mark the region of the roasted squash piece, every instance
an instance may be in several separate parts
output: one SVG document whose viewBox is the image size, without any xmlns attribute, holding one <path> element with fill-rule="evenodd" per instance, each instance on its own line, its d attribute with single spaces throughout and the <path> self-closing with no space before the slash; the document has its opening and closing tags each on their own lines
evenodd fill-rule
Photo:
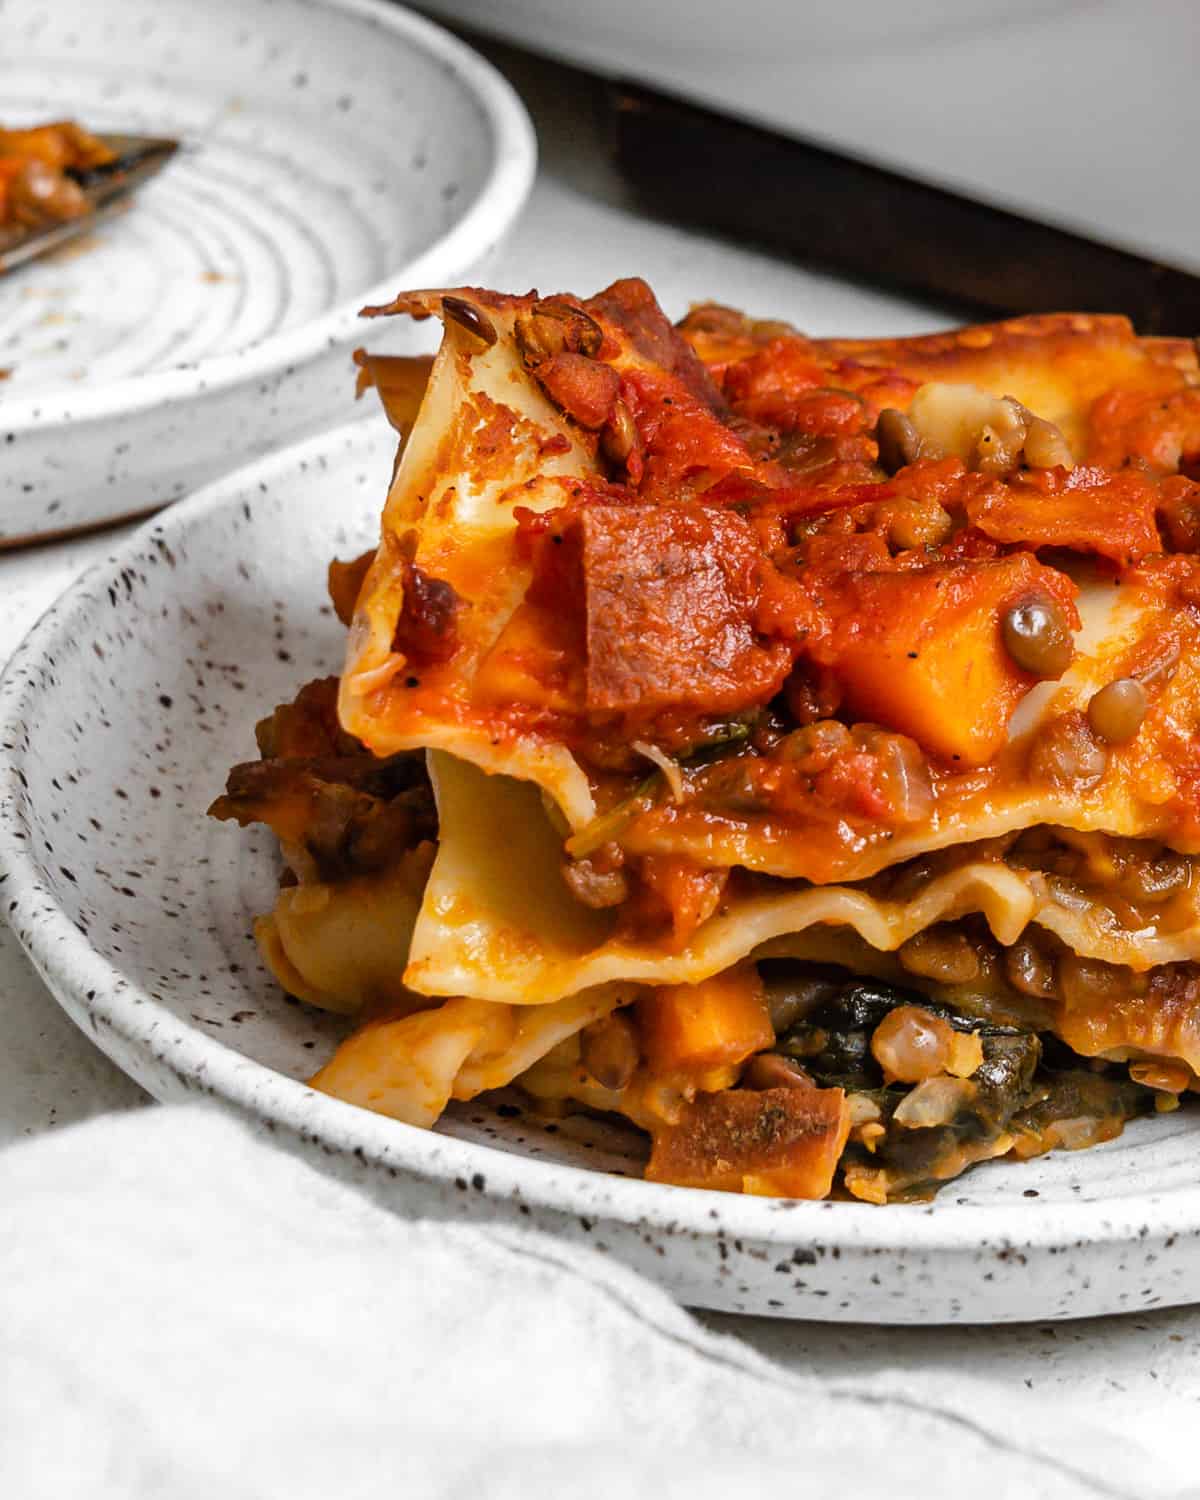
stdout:
<svg viewBox="0 0 1200 1500">
<path fill-rule="evenodd" d="M 735 1089 L 716 1094 L 701 1094 L 684 1109 L 677 1123 L 655 1130 L 652 1156 L 645 1172 L 647 1180 L 716 1190 L 819 1200 L 827 1196 L 850 1128 L 848 1104 L 843 1089 L 798 1089 L 784 1087 L 760 1091 Z"/>
<path fill-rule="evenodd" d="M 1003 745 L 1012 712 L 1036 679 L 1020 669 L 1004 647 L 1001 622 L 1006 609 L 1028 598 L 1043 597 L 1060 604 L 1072 628 L 1078 628 L 1071 582 L 1062 574 L 1039 563 L 1027 552 L 996 560 L 958 562 L 905 571 L 841 575 L 828 590 L 827 601 L 840 621 L 821 654 L 843 687 L 847 706 L 856 716 L 888 725 L 916 739 L 925 749 L 965 767 L 989 761 Z"/>
<path fill-rule="evenodd" d="M 651 1070 L 657 1074 L 687 1073 L 734 1064 L 772 1045 L 774 1038 L 764 990 L 755 965 L 746 962 L 695 985 L 676 985 L 653 990 L 636 1003 L 643 1054 Z"/>
</svg>

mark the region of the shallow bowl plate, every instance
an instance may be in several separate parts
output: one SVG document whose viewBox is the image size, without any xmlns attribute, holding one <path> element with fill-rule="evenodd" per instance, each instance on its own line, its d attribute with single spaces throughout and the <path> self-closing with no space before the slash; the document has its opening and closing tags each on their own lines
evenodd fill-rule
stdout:
<svg viewBox="0 0 1200 1500">
<path fill-rule="evenodd" d="M 98 132 L 125 131 L 178 137 L 184 149 L 122 212 L 49 258 L 0 276 L 0 544 L 68 530 L 155 508 L 249 457 L 349 418 L 353 401 L 352 349 L 365 338 L 356 310 L 412 286 L 451 285 L 476 276 L 524 206 L 536 162 L 532 130 L 521 103 L 492 67 L 438 27 L 382 0 L 203 0 L 2 0 L 0 124 L 20 124 L 70 115 Z M 412 347 L 421 334 L 376 324 L 371 347 Z"/>
<path fill-rule="evenodd" d="M 56 997 L 99 1046 L 152 1093 L 165 1101 L 205 1094 L 405 1212 L 529 1222 L 621 1257 L 693 1305 L 782 1316 L 879 1322 L 994 1321 L 1093 1315 L 1195 1300 L 1200 1284 L 1200 1120 L 1188 1109 L 1133 1126 L 1121 1140 L 1081 1154 L 1058 1153 L 1026 1166 L 990 1165 L 949 1186 L 932 1206 L 890 1207 L 745 1198 L 641 1182 L 641 1148 L 634 1134 L 580 1119 L 539 1124 L 514 1099 L 456 1107 L 437 1132 L 420 1131 L 314 1093 L 302 1081 L 329 1052 L 341 1023 L 286 999 L 260 966 L 249 933 L 252 916 L 272 904 L 277 868 L 270 839 L 206 820 L 204 810 L 233 762 L 253 756 L 253 722 L 311 676 L 338 670 L 343 635 L 324 598 L 325 564 L 371 545 L 395 449 L 392 434 L 374 420 L 323 435 L 229 477 L 149 523 L 64 595 L 16 653 L 0 686 L 0 887 L 11 924 Z"/>
</svg>

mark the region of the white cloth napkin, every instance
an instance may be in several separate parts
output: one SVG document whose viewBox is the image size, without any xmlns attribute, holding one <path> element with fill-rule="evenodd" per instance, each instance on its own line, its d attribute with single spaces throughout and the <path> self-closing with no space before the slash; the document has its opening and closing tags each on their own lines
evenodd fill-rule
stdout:
<svg viewBox="0 0 1200 1500">
<path fill-rule="evenodd" d="M 401 1219 L 208 1108 L 143 1109 L 45 1136 L 0 1153 L 0 1494 L 5 1500 L 134 1497 L 359 1500 L 408 1495 L 424 1500 L 620 1500 L 733 1500 L 742 1496 L 950 1497 L 1084 1497 L 1182 1493 L 1181 1472 L 1130 1434 L 1103 1430 L 983 1381 L 932 1390 L 919 1371 L 892 1370 L 853 1384 L 785 1374 L 730 1339 L 707 1333 L 653 1286 L 602 1257 L 531 1232 Z"/>
</svg>

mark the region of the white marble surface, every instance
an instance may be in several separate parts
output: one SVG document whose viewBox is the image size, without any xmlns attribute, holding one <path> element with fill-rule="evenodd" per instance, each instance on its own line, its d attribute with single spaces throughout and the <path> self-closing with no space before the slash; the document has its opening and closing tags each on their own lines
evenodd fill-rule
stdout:
<svg viewBox="0 0 1200 1500">
<path fill-rule="evenodd" d="M 492 271 L 494 284 L 519 291 L 529 287 L 589 291 L 622 274 L 642 273 L 656 286 L 670 313 L 679 314 L 690 300 L 713 296 L 766 315 L 789 317 L 816 332 L 914 331 L 937 323 L 936 313 L 723 245 L 661 227 L 628 212 L 597 151 L 586 114 L 553 97 L 533 100 L 543 142 L 543 164 L 529 212 Z M 946 1373 L 992 1374 L 1007 1386 L 1094 1402 L 1103 1421 L 1136 1422 L 1140 1431 L 1152 1433 L 1160 1397 L 1200 1402 L 1200 1310 L 1170 1310 L 1146 1316 L 1063 1325 L 942 1330 L 782 1324 L 708 1314 L 707 1324 L 743 1338 L 769 1356 L 796 1369 L 820 1368 L 832 1378 L 885 1367 L 908 1366 Z M 146 1100 L 60 1013 L 9 934 L 0 930 L 0 1143 L 78 1121 L 103 1111 L 137 1108 Z M 47 604 L 90 562 L 104 555 L 122 531 L 0 556 L 0 655 L 5 659 Z"/>
</svg>

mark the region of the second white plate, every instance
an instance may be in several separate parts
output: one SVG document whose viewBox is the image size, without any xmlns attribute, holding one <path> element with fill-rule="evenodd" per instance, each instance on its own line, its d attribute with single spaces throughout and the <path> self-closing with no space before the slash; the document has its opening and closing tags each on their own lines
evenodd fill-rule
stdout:
<svg viewBox="0 0 1200 1500">
<path fill-rule="evenodd" d="M 287 1000 L 258 963 L 250 919 L 273 902 L 277 867 L 271 839 L 207 821 L 204 811 L 232 762 L 253 757 L 253 723 L 307 678 L 339 669 L 343 636 L 324 598 L 325 564 L 371 545 L 392 462 L 395 437 L 377 420 L 325 435 L 226 479 L 144 527 L 72 588 L 17 651 L 0 686 L 0 891 L 14 929 L 57 998 L 98 1045 L 150 1091 L 165 1101 L 208 1094 L 281 1142 L 363 1185 L 403 1212 L 528 1222 L 619 1256 L 694 1305 L 771 1315 L 874 1323 L 983 1322 L 1086 1316 L 1194 1301 L 1200 1281 L 1200 1118 L 1192 1108 L 1137 1124 L 1115 1143 L 1079 1154 L 1057 1153 L 1027 1165 L 990 1164 L 947 1186 L 933 1205 L 908 1207 L 745 1198 L 641 1182 L 641 1149 L 634 1134 L 579 1118 L 540 1124 L 516 1100 L 456 1107 L 435 1132 L 420 1131 L 314 1093 L 303 1082 L 333 1045 L 340 1022 Z"/>
<path fill-rule="evenodd" d="M 122 214 L 53 256 L 0 278 L 0 544 L 86 526 L 157 507 L 253 454 L 348 418 L 353 400 L 352 348 L 365 337 L 356 311 L 407 286 L 456 284 L 484 264 L 522 208 L 534 175 L 535 147 L 529 119 L 507 83 L 470 49 L 430 23 L 382 0 L 179 0 L 5 0 L 0 55 L 0 107 L 5 125 L 72 116 L 91 128 L 177 136 L 185 148 Z M 382 348 L 421 338 L 409 329 L 375 326 L 371 345 Z"/>
</svg>

